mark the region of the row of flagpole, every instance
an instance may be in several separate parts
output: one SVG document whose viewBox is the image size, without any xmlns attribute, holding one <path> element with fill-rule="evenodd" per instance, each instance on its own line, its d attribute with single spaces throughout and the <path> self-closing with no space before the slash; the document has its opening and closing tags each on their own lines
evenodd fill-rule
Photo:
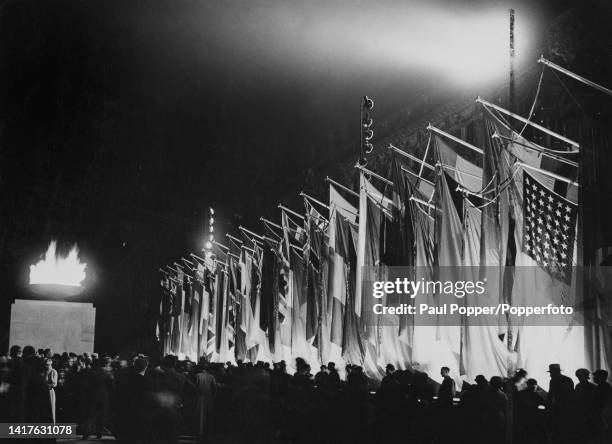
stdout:
<svg viewBox="0 0 612 444">
<path fill-rule="evenodd" d="M 312 226 L 320 221 L 328 225 L 337 212 L 337 208 L 303 192 L 299 192 L 308 210 L 305 216 L 281 204 L 277 205 L 281 212 L 281 224 L 262 217 L 260 219 L 264 226 L 274 237 L 258 233 L 241 226 L 237 227 L 244 240 L 227 233 L 230 247 L 214 241 L 218 254 L 205 253 L 204 258 L 190 253 L 191 260 L 185 258 L 159 269 L 167 281 L 162 283 L 165 291 L 164 297 L 175 299 L 174 313 L 178 313 L 176 301 L 180 301 L 181 314 L 172 316 L 159 334 L 165 353 L 171 352 L 185 355 L 206 356 L 210 359 L 230 360 L 234 358 L 247 359 L 257 359 L 266 355 L 261 352 L 261 348 L 267 349 L 268 357 L 291 357 L 291 353 L 285 355 L 269 351 L 278 347 L 285 338 L 270 339 L 265 345 L 260 339 L 252 339 L 259 334 L 273 334 L 265 331 L 242 331 L 246 338 L 239 355 L 236 339 L 233 340 L 234 348 L 230 356 L 227 344 L 220 346 L 218 335 L 225 330 L 226 326 L 217 324 L 221 318 L 227 323 L 232 318 L 234 323 L 230 330 L 235 334 L 249 322 L 243 313 L 250 310 L 249 316 L 253 316 L 261 307 L 247 307 L 254 301 L 243 294 L 245 290 L 259 298 L 263 296 L 251 287 L 253 282 L 247 282 L 242 273 L 238 277 L 237 267 L 244 271 L 246 261 L 256 262 L 261 271 L 263 251 L 268 248 L 284 261 L 289 263 L 292 249 L 307 258 L 305 263 L 310 264 L 319 259 L 313 249 L 311 235 L 318 230 Z M 409 200 L 415 203 L 430 219 L 432 210 L 440 211 L 439 204 L 433 202 L 437 184 L 425 177 L 425 169 L 438 175 L 445 170 L 476 179 L 482 179 L 482 171 L 481 176 L 455 166 L 442 163 L 438 160 L 435 164 L 428 163 L 427 158 L 430 150 L 431 136 L 442 137 L 484 157 L 485 150 L 429 124 L 426 128 L 430 136 L 423 158 L 419 158 L 392 145 L 387 148 L 391 151 L 418 165 L 418 173 L 403 165 L 401 171 L 411 176 L 417 188 L 421 182 L 431 186 L 431 195 L 410 195 Z M 187 286 L 193 299 L 193 288 L 196 281 L 199 285 L 198 306 L 201 312 L 196 315 L 189 313 L 190 318 L 197 318 L 202 323 L 212 312 L 202 313 L 206 305 L 212 311 L 213 299 L 217 298 L 215 303 L 218 308 L 223 304 L 225 312 L 212 313 L 218 320 L 206 319 L 208 325 L 215 324 L 216 329 L 212 334 L 217 347 L 210 347 L 210 335 L 204 334 L 200 323 L 199 337 L 194 337 L 192 332 L 185 332 L 185 321 L 175 319 L 185 313 L 186 304 L 184 291 Z M 580 149 L 579 143 L 519 115 L 478 97 L 475 101 L 482 105 L 490 117 L 505 126 L 504 121 L 498 117 L 498 113 L 510 117 L 545 133 L 570 146 L 569 155 Z M 515 166 L 527 169 L 574 186 L 579 186 L 578 181 L 522 161 L 517 161 Z M 524 144 L 528 149 L 577 167 L 577 163 L 567 159 L 560 153 L 529 142 Z M 591 82 L 541 58 L 539 62 L 544 64 L 603 92 L 612 93 L 612 91 Z M 373 178 L 392 188 L 398 186 L 392 180 L 366 168 L 360 163 L 354 166 L 368 178 Z M 520 146 L 522 142 L 511 129 L 509 138 L 496 131 L 492 134 L 491 139 L 500 141 L 509 146 Z M 363 199 L 363 188 L 358 192 L 326 176 L 326 182 L 354 198 Z M 461 191 L 465 196 L 470 195 L 481 197 L 486 204 L 499 200 L 500 193 L 491 198 L 477 190 L 469 190 L 464 186 L 458 186 L 457 190 Z M 327 219 L 315 210 L 310 210 L 313 204 L 329 211 Z M 281 298 L 287 296 L 292 289 L 279 290 L 279 284 L 275 281 L 274 285 Z M 247 356 L 252 347 L 244 349 L 249 343 L 258 345 L 260 349 L 253 355 Z M 181 329 L 178 342 L 172 342 L 173 327 Z M 328 315 L 324 313 L 322 302 L 317 300 L 319 317 Z M 191 345 L 182 347 L 183 335 L 187 338 L 191 337 Z M 223 283 L 216 277 L 217 272 L 228 274 Z M 355 219 L 361 220 L 365 215 L 360 211 L 355 210 Z M 228 283 L 228 279 L 235 279 L 239 277 L 243 279 L 242 283 Z M 392 211 L 381 206 L 382 213 L 391 216 Z M 289 269 L 285 271 L 285 278 L 297 272 Z M 293 335 L 296 327 L 292 324 L 290 338 L 295 341 Z M 272 302 L 278 305 L 278 295 L 273 295 Z M 304 245 L 295 244 L 304 238 L 308 239 Z M 319 333 L 324 321 L 319 318 L 318 323 Z M 338 296 L 328 293 L 328 301 Z M 264 277 L 260 277 L 257 285 L 261 286 Z M 282 252 L 283 244 L 290 253 Z M 258 322 L 261 328 L 261 321 L 251 319 L 250 322 Z M 205 296 L 209 298 L 207 304 L 203 303 Z M 292 285 L 290 278 L 284 285 Z M 273 310 L 276 314 L 279 306 L 274 306 Z M 237 320 L 237 316 L 243 316 L 242 321 Z M 257 304 L 264 302 L 257 298 Z M 292 304 L 292 309 L 297 310 L 296 306 Z M 230 306 L 229 299 L 235 305 Z M 322 348 L 321 342 L 316 346 Z M 305 279 L 316 279 L 309 276 Z M 350 215 L 352 210 L 346 209 Z M 291 219 L 297 218 L 300 222 Z"/>
</svg>

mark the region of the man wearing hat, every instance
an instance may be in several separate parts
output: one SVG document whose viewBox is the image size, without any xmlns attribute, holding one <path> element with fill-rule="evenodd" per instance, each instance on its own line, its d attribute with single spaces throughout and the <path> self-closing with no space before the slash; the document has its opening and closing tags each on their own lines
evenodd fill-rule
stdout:
<svg viewBox="0 0 612 444">
<path fill-rule="evenodd" d="M 553 437 L 552 441 L 556 443 L 564 443 L 569 441 L 573 425 L 574 401 L 574 384 L 572 379 L 562 374 L 560 364 L 549 364 L 550 381 L 547 401 L 551 407 L 552 421 L 552 431 Z"/>
</svg>

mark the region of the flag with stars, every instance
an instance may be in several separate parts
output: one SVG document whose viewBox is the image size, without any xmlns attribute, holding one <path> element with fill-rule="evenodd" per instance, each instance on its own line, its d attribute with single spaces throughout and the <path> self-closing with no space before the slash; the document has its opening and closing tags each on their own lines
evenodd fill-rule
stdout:
<svg viewBox="0 0 612 444">
<path fill-rule="evenodd" d="M 523 252 L 528 255 L 552 276 L 567 284 L 571 283 L 572 269 L 572 263 L 577 213 L 577 206 L 544 186 L 525 171 L 523 177 L 523 206 L 524 218 L 523 241 Z"/>
</svg>

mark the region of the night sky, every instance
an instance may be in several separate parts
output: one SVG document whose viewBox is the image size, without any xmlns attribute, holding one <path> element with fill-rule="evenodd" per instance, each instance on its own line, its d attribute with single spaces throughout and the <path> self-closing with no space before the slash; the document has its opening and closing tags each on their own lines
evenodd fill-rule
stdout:
<svg viewBox="0 0 612 444">
<path fill-rule="evenodd" d="M 0 278 L 2 289 L 0 312 L 0 347 L 8 346 L 8 318 L 12 299 L 26 295 L 27 268 L 43 253 L 52 238 L 65 248 L 77 243 L 89 268 L 85 299 L 94 301 L 98 310 L 96 338 L 97 350 L 148 349 L 154 333 L 154 315 L 158 306 L 159 267 L 203 246 L 207 207 L 215 207 L 220 232 L 235 232 L 239 224 L 258 230 L 260 215 L 278 220 L 277 202 L 284 201 L 298 208 L 295 197 L 312 173 L 355 156 L 359 100 L 364 93 L 376 98 L 376 120 L 386 120 L 425 98 L 441 101 L 458 88 L 473 88 L 505 77 L 504 65 L 476 76 L 471 74 L 485 56 L 507 59 L 504 46 L 499 54 L 484 45 L 489 27 L 477 28 L 484 20 L 502 24 L 497 37 L 505 36 L 508 2 L 462 1 L 237 1 L 101 1 L 0 1 L 0 209 Z M 517 5 L 519 23 L 536 40 L 538 24 L 573 2 L 555 2 L 555 8 Z M 474 30 L 467 41 L 459 39 L 466 27 Z"/>
</svg>

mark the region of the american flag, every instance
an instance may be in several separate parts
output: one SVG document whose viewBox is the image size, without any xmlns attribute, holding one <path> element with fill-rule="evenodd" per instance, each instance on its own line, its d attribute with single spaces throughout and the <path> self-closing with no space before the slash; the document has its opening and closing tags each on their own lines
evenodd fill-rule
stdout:
<svg viewBox="0 0 612 444">
<path fill-rule="evenodd" d="M 528 255 L 550 274 L 568 284 L 571 282 L 573 252 L 577 214 L 577 206 L 571 202 L 548 189 L 526 172 L 523 172 L 523 206 L 524 218 L 523 241 L 523 252 Z"/>
</svg>

